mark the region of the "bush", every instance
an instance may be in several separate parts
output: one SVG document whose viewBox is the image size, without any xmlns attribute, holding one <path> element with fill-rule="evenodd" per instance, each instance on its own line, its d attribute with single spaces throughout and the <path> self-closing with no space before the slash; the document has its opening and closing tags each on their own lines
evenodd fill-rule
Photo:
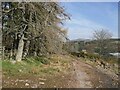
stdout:
<svg viewBox="0 0 120 90">
<path fill-rule="evenodd" d="M 73 52 L 69 53 L 74 56 L 78 56 L 79 58 L 79 53 Z"/>
<path fill-rule="evenodd" d="M 87 57 L 91 59 L 100 59 L 100 56 L 96 54 L 87 53 Z"/>
<path fill-rule="evenodd" d="M 70 53 L 74 56 L 81 57 L 86 57 L 87 55 L 88 54 L 82 51 L 80 52 L 76 53 L 78 52 L 72 52 Z"/>
<path fill-rule="evenodd" d="M 86 56 L 87 58 L 87 53 L 86 53 L 82 51 L 80 52 L 80 56 L 85 58 Z"/>
</svg>

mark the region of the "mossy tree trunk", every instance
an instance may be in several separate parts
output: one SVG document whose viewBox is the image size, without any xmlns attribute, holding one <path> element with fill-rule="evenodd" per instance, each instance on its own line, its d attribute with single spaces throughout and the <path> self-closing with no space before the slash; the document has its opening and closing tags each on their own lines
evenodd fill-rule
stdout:
<svg viewBox="0 0 120 90">
<path fill-rule="evenodd" d="M 2 60 L 2 13 L 1 11 L 0 13 L 0 60 Z M 2 9 L 1 5 L 1 1 L 0 3 L 0 12 L 1 10 Z"/>
<path fill-rule="evenodd" d="M 22 59 L 23 50 L 24 46 L 24 33 L 19 41 L 18 48 L 16 56 L 16 61 L 21 61 Z"/>
</svg>

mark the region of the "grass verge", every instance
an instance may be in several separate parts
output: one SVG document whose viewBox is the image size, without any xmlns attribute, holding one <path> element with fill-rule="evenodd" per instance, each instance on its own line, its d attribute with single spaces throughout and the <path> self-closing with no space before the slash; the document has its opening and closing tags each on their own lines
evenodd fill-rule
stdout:
<svg viewBox="0 0 120 90">
<path fill-rule="evenodd" d="M 17 76 L 25 76 L 30 75 L 28 76 L 32 75 L 31 76 L 37 75 L 38 76 L 56 75 L 60 73 L 64 73 L 67 72 L 67 71 L 70 67 L 70 58 L 68 56 L 58 55 L 52 55 L 48 57 L 30 57 L 20 62 L 13 63 L 15 62 L 13 61 L 7 60 L 3 60 L 2 63 L 3 75 L 6 76 L 10 76 L 8 77 L 14 76 L 12 77 Z"/>
</svg>

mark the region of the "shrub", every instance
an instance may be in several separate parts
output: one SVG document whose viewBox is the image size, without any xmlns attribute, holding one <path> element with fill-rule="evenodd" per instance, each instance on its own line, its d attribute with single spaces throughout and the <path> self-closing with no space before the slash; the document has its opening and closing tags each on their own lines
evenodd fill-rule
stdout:
<svg viewBox="0 0 120 90">
<path fill-rule="evenodd" d="M 100 56 L 96 54 L 87 53 L 87 57 L 91 59 L 100 59 Z"/>
<path fill-rule="evenodd" d="M 86 57 L 87 55 L 88 54 L 82 51 L 80 52 L 76 53 L 78 52 L 72 52 L 70 53 L 74 56 L 81 57 Z"/>
<path fill-rule="evenodd" d="M 73 52 L 71 52 L 71 55 L 76 56 L 80 57 L 79 56 L 79 53 Z"/>
<path fill-rule="evenodd" d="M 80 53 L 80 57 L 86 57 L 87 55 L 88 54 L 81 51 Z"/>
</svg>

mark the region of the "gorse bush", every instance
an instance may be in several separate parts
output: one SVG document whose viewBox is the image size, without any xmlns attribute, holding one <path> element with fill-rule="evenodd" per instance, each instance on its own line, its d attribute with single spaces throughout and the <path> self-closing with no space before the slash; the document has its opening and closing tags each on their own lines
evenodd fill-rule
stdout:
<svg viewBox="0 0 120 90">
<path fill-rule="evenodd" d="M 85 58 L 87 55 L 87 53 L 83 52 L 82 50 L 79 54 L 79 56 L 80 56 Z"/>
<path fill-rule="evenodd" d="M 87 53 L 87 57 L 91 59 L 100 59 L 100 56 L 96 54 Z"/>
<path fill-rule="evenodd" d="M 70 53 L 74 56 L 81 57 L 85 57 L 83 58 L 87 57 L 87 53 L 82 51 L 80 52 L 75 53 L 77 52 L 72 52 Z"/>
<path fill-rule="evenodd" d="M 93 59 L 100 59 L 100 55 L 96 54 L 94 54 L 86 52 L 81 51 L 81 52 L 78 53 L 74 52 L 70 53 L 74 56 L 86 58 Z"/>
</svg>

